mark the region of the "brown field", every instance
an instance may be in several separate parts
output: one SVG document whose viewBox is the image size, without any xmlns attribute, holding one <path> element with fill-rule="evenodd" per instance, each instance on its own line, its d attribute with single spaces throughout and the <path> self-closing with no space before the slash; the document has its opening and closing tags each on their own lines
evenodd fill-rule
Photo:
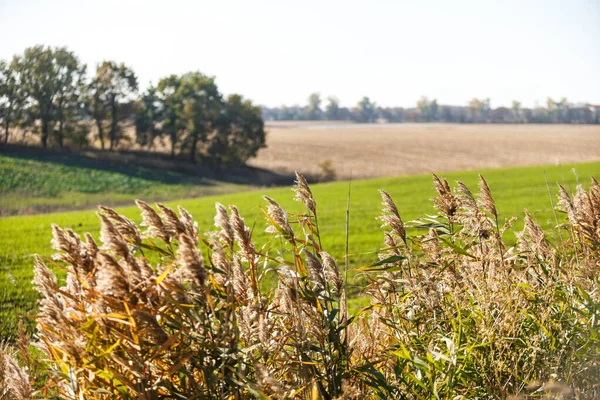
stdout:
<svg viewBox="0 0 600 400">
<path fill-rule="evenodd" d="M 250 165 L 280 172 L 302 171 L 307 174 L 316 174 L 320 171 L 319 163 L 330 159 L 339 179 L 394 176 L 424 173 L 562 163 L 600 161 L 600 126 L 588 125 L 495 125 L 437 124 L 371 124 L 365 125 L 329 122 L 277 122 L 268 124 L 267 148 L 260 151 L 258 157 L 250 161 Z"/>
</svg>

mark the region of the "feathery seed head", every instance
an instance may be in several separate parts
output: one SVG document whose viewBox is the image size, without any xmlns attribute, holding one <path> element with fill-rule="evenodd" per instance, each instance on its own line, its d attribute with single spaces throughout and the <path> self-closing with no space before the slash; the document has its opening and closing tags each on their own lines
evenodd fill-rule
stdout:
<svg viewBox="0 0 600 400">
<path fill-rule="evenodd" d="M 399 214 L 396 206 L 390 196 L 387 192 L 383 190 L 379 190 L 382 197 L 383 203 L 383 214 L 377 218 L 383 222 L 382 227 L 388 227 L 406 244 L 407 242 L 406 237 L 406 233 L 404 224 Z"/>
<path fill-rule="evenodd" d="M 166 242 L 170 242 L 171 234 L 167 230 L 162 220 L 156 211 L 146 203 L 140 200 L 135 200 L 138 207 L 142 212 L 142 222 L 139 226 L 145 226 L 148 228 L 144 236 L 148 238 L 159 238 Z"/>
<path fill-rule="evenodd" d="M 296 194 L 294 200 L 304 203 L 308 210 L 314 214 L 316 214 L 316 202 L 308 184 L 304 176 L 296 171 L 296 186 L 291 190 L 294 190 Z"/>
<path fill-rule="evenodd" d="M 287 213 L 276 201 L 271 198 L 267 196 L 262 197 L 269 203 L 267 213 L 271 219 L 271 225 L 265 230 L 270 233 L 277 233 L 278 229 L 272 225 L 274 222 L 282 231 L 285 236 L 293 237 L 294 235 L 293 231 L 289 223 Z"/>
<path fill-rule="evenodd" d="M 217 202 L 215 205 L 216 213 L 214 219 L 214 225 L 221 230 L 218 234 L 219 238 L 229 247 L 232 247 L 234 242 L 234 233 L 233 228 L 231 225 L 230 220 L 225 207 L 221 204 Z"/>
<path fill-rule="evenodd" d="M 335 295 L 339 296 L 342 291 L 343 286 L 344 282 L 337 265 L 333 257 L 326 252 L 320 252 L 321 257 L 326 280 L 332 283 L 333 291 Z"/>
<path fill-rule="evenodd" d="M 238 208 L 234 206 L 230 206 L 231 215 L 230 220 L 234 233 L 240 247 L 245 258 L 249 261 L 255 258 L 256 252 L 255 246 L 252 242 L 251 238 L 250 229 L 246 226 L 243 218 L 239 214 Z"/>
<path fill-rule="evenodd" d="M 198 248 L 198 244 L 197 240 L 188 234 L 179 234 L 179 246 L 177 250 L 177 261 L 179 265 L 178 274 L 182 280 L 190 283 L 196 287 L 201 288 L 204 286 L 206 279 L 206 271 L 203 264 L 203 258 Z"/>
<path fill-rule="evenodd" d="M 116 229 L 123 237 L 128 239 L 135 243 L 141 243 L 141 234 L 137 226 L 134 222 L 127 218 L 119 214 L 112 209 L 103 206 L 99 206 L 99 208 L 108 219 L 110 219 Z"/>
<path fill-rule="evenodd" d="M 479 173 L 479 180 L 480 178 L 479 184 L 480 192 L 479 196 L 480 204 L 482 208 L 490 213 L 497 219 L 498 217 L 497 211 L 494 200 L 492 198 L 490 189 L 486 181 L 483 176 Z"/>
<path fill-rule="evenodd" d="M 99 264 L 100 264 L 97 270 L 96 289 L 104 295 L 108 295 L 120 299 L 124 299 L 128 297 L 130 290 L 130 288 L 127 277 L 124 272 L 122 267 L 110 255 L 103 253 L 99 253 L 98 258 Z"/>
<path fill-rule="evenodd" d="M 309 275 L 310 280 L 317 289 L 322 290 L 326 288 L 326 284 L 323 266 L 317 257 L 309 251 L 305 249 L 304 252 L 306 256 L 306 262 L 307 268 Z"/>
<path fill-rule="evenodd" d="M 161 215 L 163 222 L 165 226 L 165 230 L 169 233 L 169 236 L 176 236 L 181 233 L 185 232 L 185 228 L 173 210 L 159 203 L 157 205 L 161 211 Z"/>
<path fill-rule="evenodd" d="M 120 233 L 109 219 L 103 214 L 97 213 L 101 220 L 101 224 L 100 239 L 104 245 L 103 246 L 104 249 L 111 250 L 116 254 L 120 256 L 125 259 L 129 256 L 129 251 L 128 246 L 124 239 Z"/>
<path fill-rule="evenodd" d="M 20 367 L 14 357 L 10 354 L 6 352 L 0 351 L 0 358 L 3 358 L 0 362 L 1 367 L 0 372 L 3 376 L 3 380 L 10 395 L 17 400 L 28 400 L 33 398 L 33 390 L 31 386 L 28 374 L 24 369 Z"/>
<path fill-rule="evenodd" d="M 461 181 L 457 181 L 457 183 L 461 197 L 460 199 L 464 208 L 474 213 L 477 209 L 477 205 L 474 197 L 472 193 L 468 187 Z"/>
<path fill-rule="evenodd" d="M 562 210 L 566 212 L 571 225 L 576 225 L 578 221 L 576 215 L 574 206 L 570 196 L 566 189 L 561 185 L 559 183 L 559 196 L 558 205 Z"/>
<path fill-rule="evenodd" d="M 437 175 L 433 174 L 434 186 L 438 193 L 437 197 L 433 199 L 434 204 L 436 208 L 437 208 L 450 219 L 455 215 L 460 205 L 460 201 L 452 192 L 446 179 L 440 179 Z"/>
</svg>

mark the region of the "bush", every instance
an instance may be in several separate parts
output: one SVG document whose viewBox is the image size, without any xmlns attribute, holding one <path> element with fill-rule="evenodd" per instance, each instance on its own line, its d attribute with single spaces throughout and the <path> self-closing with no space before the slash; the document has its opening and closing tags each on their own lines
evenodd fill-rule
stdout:
<svg viewBox="0 0 600 400">
<path fill-rule="evenodd" d="M 317 182 L 328 182 L 336 180 L 336 172 L 332 160 L 328 159 L 319 163 L 319 171 L 317 175 Z"/>
<path fill-rule="evenodd" d="M 12 398 L 38 396 L 74 399 L 153 398 L 503 398 L 513 395 L 548 395 L 591 399 L 600 396 L 600 347 L 599 343 L 600 299 L 598 280 L 600 265 L 600 185 L 594 180 L 588 193 L 580 186 L 573 198 L 561 187 L 559 206 L 567 215 L 566 223 L 557 228 L 561 238 L 551 242 L 526 211 L 525 226 L 514 247 L 504 241 L 513 220 L 499 223 L 493 198 L 483 177 L 477 199 L 462 182 L 453 192 L 446 181 L 434 176 L 438 214 L 404 224 L 390 196 L 382 190 L 384 248 L 375 262 L 357 269 L 371 281 L 365 292 L 372 303 L 353 316 L 348 314 L 344 277 L 331 256 L 322 250 L 317 220 L 317 205 L 304 178 L 298 174 L 296 199 L 306 205 L 306 213 L 291 218 L 274 200 L 266 197 L 265 217 L 280 246 L 275 250 L 257 247 L 236 208 L 216 205 L 215 232 L 201 236 L 191 216 L 181 207 L 179 213 L 158 204 L 159 212 L 140 201 L 144 230 L 111 209 L 101 207 L 101 248 L 87 234 L 84 241 L 70 230 L 53 227 L 57 262 L 67 270 L 66 283 L 62 286 L 40 258 L 36 259 L 34 283 L 42 295 L 36 343 L 40 355 L 31 357 L 23 334 L 15 350 L 4 349 L 0 358 L 0 392 Z M 260 283 L 273 273 L 278 277 L 277 286 L 267 291 Z M 407 226 L 424 230 L 424 235 L 407 236 Z"/>
</svg>

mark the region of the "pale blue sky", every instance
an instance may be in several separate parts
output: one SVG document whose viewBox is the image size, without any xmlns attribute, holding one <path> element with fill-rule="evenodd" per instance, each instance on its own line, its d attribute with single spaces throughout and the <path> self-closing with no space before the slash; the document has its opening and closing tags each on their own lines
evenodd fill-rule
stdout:
<svg viewBox="0 0 600 400">
<path fill-rule="evenodd" d="M 0 0 L 0 59 L 7 59 L 29 46 L 40 44 L 67 46 L 92 68 L 105 58 L 124 62 L 135 70 L 143 87 L 168 74 L 198 70 L 217 77 L 217 83 L 224 93 L 238 92 L 263 105 L 304 104 L 310 92 L 320 92 L 323 96 L 336 95 L 344 105 L 354 105 L 364 94 L 383 106 L 413 106 L 421 95 L 437 98 L 441 104 L 465 104 L 471 97 L 490 97 L 493 106 L 508 105 L 515 98 L 527 106 L 545 102 L 547 96 L 581 102 L 600 103 L 600 0 L 494 1 L 308 1 L 190 1 Z"/>
</svg>

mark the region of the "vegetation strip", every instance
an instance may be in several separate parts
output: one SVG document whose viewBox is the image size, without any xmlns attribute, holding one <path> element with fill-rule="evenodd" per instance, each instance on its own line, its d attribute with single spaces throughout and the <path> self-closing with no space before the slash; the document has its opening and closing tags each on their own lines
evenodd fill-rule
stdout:
<svg viewBox="0 0 600 400">
<path fill-rule="evenodd" d="M 479 175 L 477 192 L 461 181 L 451 187 L 445 178 L 434 177 L 436 213 L 408 223 L 390 193 L 380 190 L 382 209 L 378 232 L 386 247 L 379 252 L 379 261 L 365 271 L 369 284 L 363 289 L 370 305 L 352 316 L 348 311 L 348 284 L 325 244 L 326 231 L 317 225 L 321 209 L 305 179 L 298 174 L 295 200 L 301 203 L 298 212 L 289 213 L 274 199 L 264 195 L 267 232 L 274 240 L 271 246 L 258 246 L 237 207 L 217 205 L 213 231 L 203 235 L 191 215 L 181 206 L 177 209 L 138 202 L 141 225 L 109 208 L 100 207 L 100 243 L 87 234 L 83 238 L 69 229 L 52 225 L 54 261 L 67 275 L 63 285 L 40 256 L 35 258 L 33 283 L 41 298 L 37 329 L 37 353 L 29 353 L 29 340 L 22 325 L 15 346 L 0 348 L 0 391 L 22 400 L 37 396 L 56 398 L 262 398 L 501 398 L 544 395 L 588 399 L 598 398 L 600 303 L 600 183 L 591 177 L 588 191 L 580 184 L 573 192 L 559 184 L 557 210 L 562 212 L 561 225 L 545 232 L 526 209 L 523 229 L 514 229 L 514 217 L 500 222 L 501 206 L 493 199 L 501 192 Z M 259 284 L 269 272 L 277 274 L 277 280 L 268 289 Z M 561 231 L 571 239 L 555 242 L 548 239 Z M 507 232 L 518 234 L 516 244 L 503 239 Z M 421 228 L 419 235 L 406 230 L 409 225 Z"/>
</svg>

